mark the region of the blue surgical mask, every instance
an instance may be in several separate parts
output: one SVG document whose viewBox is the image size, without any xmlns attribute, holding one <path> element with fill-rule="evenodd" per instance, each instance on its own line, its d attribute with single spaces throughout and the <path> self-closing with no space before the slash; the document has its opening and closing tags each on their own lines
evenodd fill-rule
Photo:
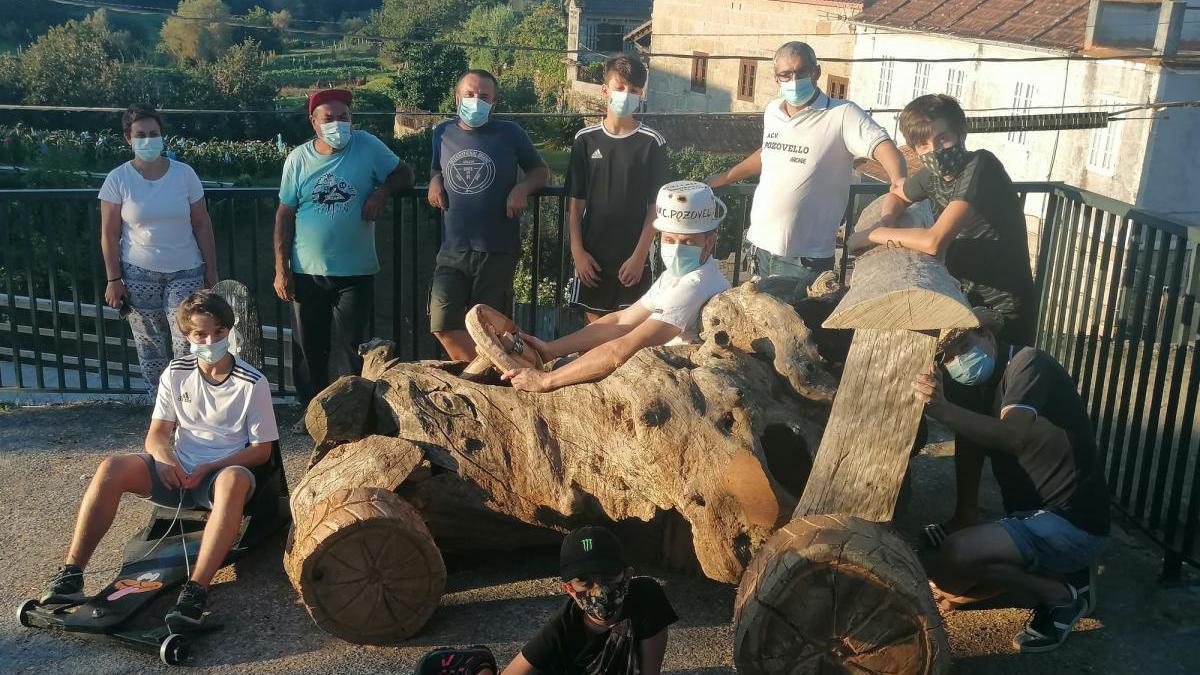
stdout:
<svg viewBox="0 0 1200 675">
<path fill-rule="evenodd" d="M 642 98 L 640 95 L 622 91 L 611 91 L 608 100 L 608 109 L 619 117 L 626 117 L 632 115 L 639 108 Z"/>
<path fill-rule="evenodd" d="M 816 88 L 810 78 L 794 78 L 793 80 L 780 83 L 780 94 L 789 104 L 797 106 L 802 105 L 810 101 L 816 93 Z"/>
<path fill-rule="evenodd" d="M 204 344 L 190 343 L 190 352 L 209 364 L 213 364 L 219 361 L 228 353 L 229 345 L 228 335 L 224 338 L 211 344 Z"/>
<path fill-rule="evenodd" d="M 156 159 L 162 154 L 163 146 L 163 140 L 161 136 L 154 137 L 134 138 L 131 141 L 132 149 L 136 157 L 144 161 L 149 162 Z"/>
<path fill-rule="evenodd" d="M 703 251 L 703 247 L 683 244 L 671 244 L 663 243 L 660 247 L 660 253 L 665 269 L 677 277 L 681 277 L 700 268 Z"/>
<path fill-rule="evenodd" d="M 340 150 L 348 144 L 353 134 L 353 128 L 351 123 L 343 121 L 321 123 L 320 127 L 322 138 L 326 143 L 336 150 Z"/>
<path fill-rule="evenodd" d="M 477 128 L 486 124 L 490 116 L 492 106 L 489 102 L 475 97 L 461 99 L 458 108 L 458 116 L 466 125 L 472 128 Z"/>
<path fill-rule="evenodd" d="M 976 344 L 966 351 L 944 365 L 949 376 L 955 381 L 967 386 L 976 386 L 984 383 L 991 377 L 995 366 L 995 358 L 989 354 L 981 345 Z"/>
</svg>

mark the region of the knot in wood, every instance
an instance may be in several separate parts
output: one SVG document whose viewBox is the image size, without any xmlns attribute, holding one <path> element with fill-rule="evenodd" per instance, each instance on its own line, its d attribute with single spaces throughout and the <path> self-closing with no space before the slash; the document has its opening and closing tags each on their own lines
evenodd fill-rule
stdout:
<svg viewBox="0 0 1200 675">
<path fill-rule="evenodd" d="M 643 413 L 641 417 L 642 423 L 649 427 L 657 427 L 664 424 L 670 419 L 671 415 L 670 407 L 660 400 L 648 407 Z"/>
</svg>

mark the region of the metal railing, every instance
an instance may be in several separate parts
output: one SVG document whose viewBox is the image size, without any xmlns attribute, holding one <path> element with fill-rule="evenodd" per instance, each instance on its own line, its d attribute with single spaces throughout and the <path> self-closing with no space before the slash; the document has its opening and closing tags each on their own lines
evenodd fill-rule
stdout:
<svg viewBox="0 0 1200 675">
<path fill-rule="evenodd" d="M 1040 299 L 1038 345 L 1056 357 L 1072 373 L 1089 408 L 1114 504 L 1165 548 L 1164 575 L 1177 576 L 1183 560 L 1197 565 L 1197 530 L 1200 525 L 1200 430 L 1195 420 L 1200 381 L 1195 293 L 1200 284 L 1196 262 L 1198 230 L 1123 203 L 1058 183 L 1019 183 L 1017 189 L 1036 227 L 1031 232 L 1032 263 Z M 136 357 L 126 323 L 103 305 L 104 275 L 99 250 L 99 217 L 95 190 L 0 190 L 0 391 L 45 391 L 78 394 L 141 393 Z M 372 334 L 394 340 L 409 359 L 439 358 L 441 351 L 429 332 L 426 303 L 433 262 L 441 240 L 441 214 L 427 206 L 422 187 L 395 198 L 390 219 L 376 228 L 380 262 Z M 266 373 L 277 395 L 290 395 L 290 310 L 274 297 L 271 240 L 276 199 L 275 189 L 208 189 L 222 276 L 244 281 L 258 300 L 264 326 Z M 516 282 L 518 302 L 512 310 L 517 323 L 546 337 L 578 327 L 578 318 L 565 308 L 572 268 L 565 235 L 564 189 L 551 187 L 532 200 L 523 222 L 526 244 Z M 741 242 L 747 229 L 754 186 L 735 186 L 721 191 L 730 209 L 719 235 L 717 256 L 735 285 L 741 278 Z M 885 186 L 853 185 L 845 219 L 848 224 Z M 844 275 L 850 258 L 841 254 L 841 269 Z"/>
</svg>

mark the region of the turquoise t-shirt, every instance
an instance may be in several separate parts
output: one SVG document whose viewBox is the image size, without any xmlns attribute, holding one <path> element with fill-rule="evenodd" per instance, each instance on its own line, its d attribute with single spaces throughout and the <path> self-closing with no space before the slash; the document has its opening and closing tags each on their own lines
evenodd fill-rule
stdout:
<svg viewBox="0 0 1200 675">
<path fill-rule="evenodd" d="M 331 155 L 317 153 L 312 140 L 296 148 L 285 159 L 279 195 L 280 202 L 297 210 L 291 263 L 293 272 L 320 276 L 350 276 L 374 274 L 380 270 L 375 247 L 374 223 L 362 219 L 362 209 L 368 197 L 399 164 L 400 160 L 382 141 L 366 131 L 355 130 L 349 142 L 342 150 Z"/>
</svg>

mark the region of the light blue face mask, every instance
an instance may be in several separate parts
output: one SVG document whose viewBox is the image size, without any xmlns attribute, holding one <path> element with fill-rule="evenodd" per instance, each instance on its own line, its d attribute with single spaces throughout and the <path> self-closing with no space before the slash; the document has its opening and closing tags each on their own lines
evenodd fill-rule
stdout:
<svg viewBox="0 0 1200 675">
<path fill-rule="evenodd" d="M 640 95 L 622 91 L 612 91 L 609 96 L 608 103 L 608 109 L 619 117 L 626 117 L 631 115 L 637 111 L 642 99 Z"/>
<path fill-rule="evenodd" d="M 135 156 L 143 161 L 149 162 L 155 160 L 162 154 L 163 146 L 163 140 L 161 136 L 152 137 L 136 138 L 131 139 L 131 146 Z"/>
<path fill-rule="evenodd" d="M 458 116 L 466 125 L 472 128 L 477 128 L 482 126 L 487 123 L 493 106 L 487 101 L 474 97 L 469 98 L 463 98 L 460 102 L 458 108 Z"/>
<path fill-rule="evenodd" d="M 320 125 L 323 140 L 334 149 L 339 150 L 346 146 L 349 142 L 353 133 L 353 128 L 351 123 L 343 121 L 326 122 Z"/>
<path fill-rule="evenodd" d="M 810 78 L 795 78 L 790 81 L 780 83 L 780 94 L 789 104 L 799 106 L 807 103 L 813 98 L 816 93 L 815 86 Z"/>
<path fill-rule="evenodd" d="M 952 360 L 944 363 L 948 375 L 955 381 L 967 386 L 976 386 L 984 383 L 991 377 L 995 366 L 995 358 L 989 354 L 981 345 L 975 344 L 967 351 L 960 354 Z"/>
<path fill-rule="evenodd" d="M 219 361 L 228 353 L 229 345 L 228 335 L 224 338 L 211 344 L 204 344 L 190 343 L 190 352 L 209 364 L 213 364 Z"/>
<path fill-rule="evenodd" d="M 703 251 L 703 247 L 683 244 L 672 244 L 662 243 L 660 247 L 660 253 L 665 269 L 677 277 L 681 277 L 700 268 Z"/>
</svg>

